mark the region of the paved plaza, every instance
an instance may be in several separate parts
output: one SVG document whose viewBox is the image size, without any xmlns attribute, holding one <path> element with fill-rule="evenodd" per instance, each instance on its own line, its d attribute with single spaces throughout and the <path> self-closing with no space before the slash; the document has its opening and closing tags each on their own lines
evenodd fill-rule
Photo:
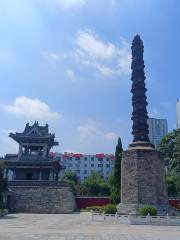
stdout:
<svg viewBox="0 0 180 240">
<path fill-rule="evenodd" d="M 89 239 L 96 240 L 94 239 L 103 240 L 169 240 L 180 240 L 180 227 L 172 226 L 132 226 L 119 224 L 115 222 L 99 222 L 91 221 L 89 213 L 84 213 L 80 214 L 76 213 L 74 214 L 49 214 L 10 214 L 4 218 L 0 218 L 0 240 L 82 240 Z"/>
</svg>

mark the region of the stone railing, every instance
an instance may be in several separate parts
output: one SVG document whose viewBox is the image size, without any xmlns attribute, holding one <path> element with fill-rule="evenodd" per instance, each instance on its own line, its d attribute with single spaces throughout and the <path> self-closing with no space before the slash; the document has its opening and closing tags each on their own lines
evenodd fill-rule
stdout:
<svg viewBox="0 0 180 240">
<path fill-rule="evenodd" d="M 91 220 L 96 221 L 115 221 L 121 224 L 140 225 L 163 225 L 176 226 L 180 226 L 180 216 L 168 216 L 170 215 L 162 216 L 149 216 L 151 215 L 146 216 L 128 215 L 121 215 L 117 213 L 115 214 L 108 214 L 96 212 L 92 210 L 91 211 Z"/>
<path fill-rule="evenodd" d="M 16 186 L 56 186 L 63 187 L 67 187 L 70 185 L 66 182 L 58 181 L 40 180 L 11 180 L 13 181 L 8 181 L 8 185 L 11 187 Z"/>
</svg>

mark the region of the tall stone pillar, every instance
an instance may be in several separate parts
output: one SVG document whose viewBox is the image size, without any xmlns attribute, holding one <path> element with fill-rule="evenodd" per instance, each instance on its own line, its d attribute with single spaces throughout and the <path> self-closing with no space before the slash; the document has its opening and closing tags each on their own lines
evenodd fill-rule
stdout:
<svg viewBox="0 0 180 240">
<path fill-rule="evenodd" d="M 149 133 L 148 125 L 147 121 L 148 117 L 147 108 L 147 102 L 145 82 L 144 63 L 143 56 L 144 48 L 143 43 L 139 35 L 136 35 L 133 40 L 132 47 L 132 63 L 131 67 L 132 71 L 132 87 L 131 91 L 132 95 L 132 102 L 133 110 L 132 115 L 133 125 L 132 129 L 133 141 L 127 150 L 123 152 L 122 158 L 121 175 L 121 202 L 118 207 L 118 212 L 126 214 L 129 213 L 137 213 L 139 208 L 146 204 L 155 206 L 160 211 L 168 211 L 169 208 L 167 190 L 165 180 L 165 168 L 163 159 L 160 153 L 154 149 L 154 146 L 149 141 L 148 133 Z"/>
</svg>

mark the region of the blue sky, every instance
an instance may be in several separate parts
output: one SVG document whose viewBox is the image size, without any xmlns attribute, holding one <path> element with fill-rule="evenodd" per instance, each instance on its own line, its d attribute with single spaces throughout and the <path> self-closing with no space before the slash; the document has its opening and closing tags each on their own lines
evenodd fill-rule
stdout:
<svg viewBox="0 0 180 240">
<path fill-rule="evenodd" d="M 179 71 L 180 37 L 180 4 L 178 0 L 76 0 L 0 0 L 0 73 L 1 77 L 0 98 L 0 155 L 17 151 L 17 144 L 7 138 L 9 131 L 23 131 L 26 122 L 33 123 L 36 119 L 41 124 L 49 123 L 50 130 L 56 133 L 56 137 L 60 144 L 54 151 L 68 151 L 88 153 L 94 153 L 98 152 L 113 153 L 117 140 L 120 135 L 125 149 L 131 141 L 131 98 L 130 63 L 131 55 L 130 48 L 133 37 L 136 33 L 140 34 L 144 42 L 145 50 L 144 56 L 145 60 L 148 92 L 147 94 L 149 103 L 148 108 L 149 116 L 168 119 L 169 130 L 175 129 L 176 119 L 175 107 L 176 98 L 180 97 Z"/>
</svg>

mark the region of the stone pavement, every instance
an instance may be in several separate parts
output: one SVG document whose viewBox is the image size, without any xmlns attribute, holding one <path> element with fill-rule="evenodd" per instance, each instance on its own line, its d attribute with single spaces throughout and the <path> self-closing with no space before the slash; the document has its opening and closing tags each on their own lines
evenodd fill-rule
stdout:
<svg viewBox="0 0 180 240">
<path fill-rule="evenodd" d="M 172 226 L 132 226 L 119 224 L 115 222 L 100 222 L 91 221 L 89 213 L 84 213 L 80 214 L 76 213 L 74 214 L 16 214 L 10 214 L 5 217 L 0 219 L 0 240 L 180 240 L 180 227 Z"/>
</svg>

